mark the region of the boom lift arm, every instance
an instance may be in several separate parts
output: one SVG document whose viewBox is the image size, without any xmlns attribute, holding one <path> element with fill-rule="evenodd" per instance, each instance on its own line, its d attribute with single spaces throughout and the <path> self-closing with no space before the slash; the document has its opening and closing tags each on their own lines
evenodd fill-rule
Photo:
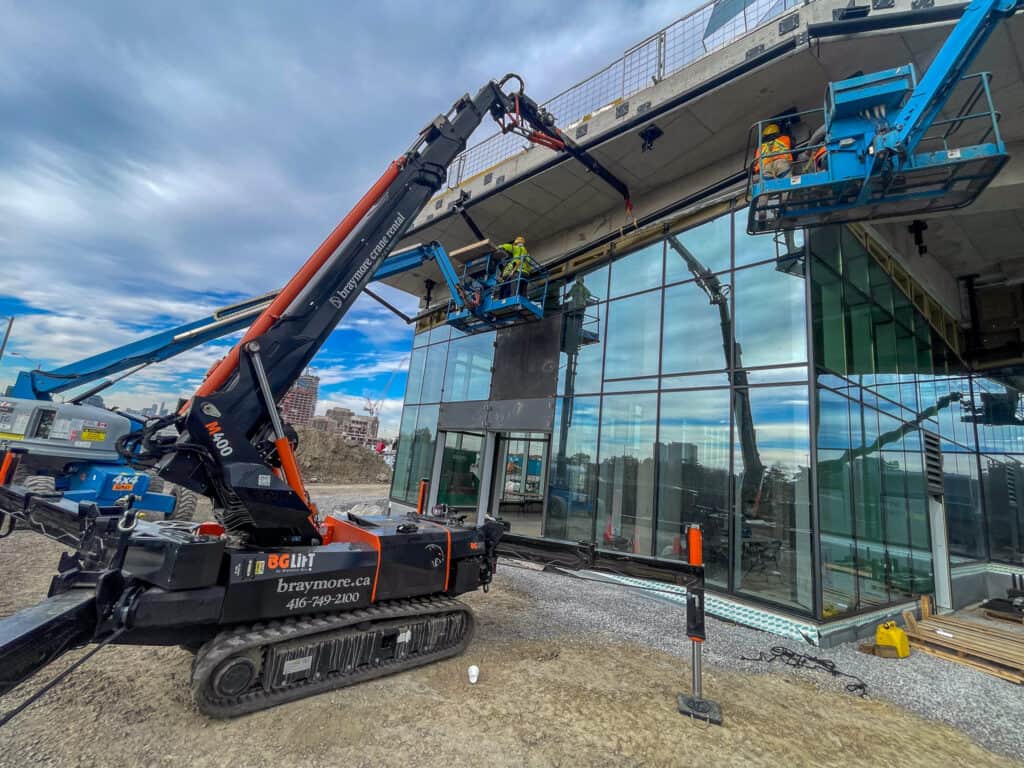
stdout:
<svg viewBox="0 0 1024 768">
<path fill-rule="evenodd" d="M 202 318 L 49 371 L 35 370 L 19 371 L 9 397 L 50 401 L 53 395 L 111 376 L 136 371 L 143 367 L 169 359 L 192 348 L 242 329 L 258 314 L 268 307 L 276 291 L 223 307 Z M 73 399 L 77 401 L 106 387 L 109 383 L 104 383 Z"/>
</svg>

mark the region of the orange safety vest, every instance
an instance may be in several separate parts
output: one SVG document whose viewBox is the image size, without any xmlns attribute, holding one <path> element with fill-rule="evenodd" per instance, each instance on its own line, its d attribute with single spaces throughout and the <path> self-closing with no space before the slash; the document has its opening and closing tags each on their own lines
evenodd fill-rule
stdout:
<svg viewBox="0 0 1024 768">
<path fill-rule="evenodd" d="M 754 173 L 760 173 L 760 159 L 762 155 L 768 156 L 768 162 L 773 162 L 777 160 L 787 160 L 792 162 L 793 158 L 792 154 L 785 150 L 792 150 L 792 139 L 787 135 L 781 134 L 770 139 L 762 141 L 755 154 L 755 158 Z"/>
<path fill-rule="evenodd" d="M 813 166 L 816 171 L 820 171 L 825 169 L 827 151 L 825 146 L 823 145 L 816 150 L 813 156 Z"/>
</svg>

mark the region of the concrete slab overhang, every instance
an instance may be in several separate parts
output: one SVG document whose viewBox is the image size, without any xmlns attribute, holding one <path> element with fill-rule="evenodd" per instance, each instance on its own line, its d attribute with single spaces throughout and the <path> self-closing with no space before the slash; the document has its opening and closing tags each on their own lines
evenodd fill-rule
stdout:
<svg viewBox="0 0 1024 768">
<path fill-rule="evenodd" d="M 895 0 L 892 8 L 872 11 L 867 18 L 835 23 L 832 12 L 848 5 L 844 0 L 815 0 L 778 18 L 644 90 L 565 127 L 581 144 L 631 187 L 635 211 L 628 217 L 617 193 L 574 161 L 538 147 L 523 150 L 440 194 L 417 219 L 401 246 L 437 240 L 452 250 L 477 239 L 450 205 L 463 194 L 469 194 L 466 210 L 489 238 L 498 241 L 524 234 L 535 258 L 545 263 L 624 228 L 709 185 L 737 174 L 746 166 L 749 127 L 759 119 L 793 108 L 799 111 L 821 107 L 826 83 L 855 74 L 913 62 L 920 73 L 926 69 L 965 4 L 939 0 L 930 8 L 914 10 L 911 0 Z M 930 231 L 929 250 L 948 283 L 967 271 L 1024 276 L 1024 159 L 1024 15 L 1018 15 L 997 29 L 971 70 L 992 72 L 995 104 L 1002 112 L 1000 130 L 1016 156 L 974 206 L 942 217 Z M 422 294 L 424 280 L 442 281 L 435 265 L 431 264 L 385 281 L 409 293 Z M 647 152 L 639 133 L 653 123 L 663 132 Z M 906 223 L 879 226 L 900 243 Z M 953 296 L 946 285 L 940 296 Z M 818 126 L 804 125 L 808 134 Z"/>
</svg>

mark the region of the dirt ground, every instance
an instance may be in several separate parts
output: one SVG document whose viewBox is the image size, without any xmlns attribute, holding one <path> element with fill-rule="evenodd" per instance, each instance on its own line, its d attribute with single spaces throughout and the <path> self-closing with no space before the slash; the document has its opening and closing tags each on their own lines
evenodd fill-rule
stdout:
<svg viewBox="0 0 1024 768">
<path fill-rule="evenodd" d="M 688 689 L 688 669 L 677 658 L 634 645 L 598 643 L 575 637 L 521 639 L 516 618 L 531 610 L 531 595 L 511 589 L 500 573 L 491 593 L 466 596 L 478 613 L 477 638 L 463 657 L 230 721 L 206 721 L 192 706 L 188 686 L 191 655 L 177 648 L 107 647 L 0 732 L 0 765 L 5 768 L 123 766 L 265 767 L 269 765 L 304 766 L 625 766 L 745 765 L 756 766 L 1009 766 L 1018 764 L 984 750 L 955 729 L 921 719 L 887 703 L 816 691 L 807 683 L 774 675 L 753 675 L 706 666 L 705 682 L 727 714 L 724 728 L 708 727 L 683 718 L 676 713 L 676 693 Z M 0 613 L 5 615 L 42 598 L 60 548 L 39 536 L 19 532 L 0 542 Z M 36 678 L 0 700 L 0 710 L 6 711 L 41 682 Z M 474 662 L 482 668 L 479 684 L 469 686 L 465 669 Z M 77 657 L 79 650 L 41 674 L 44 679 Z"/>
</svg>

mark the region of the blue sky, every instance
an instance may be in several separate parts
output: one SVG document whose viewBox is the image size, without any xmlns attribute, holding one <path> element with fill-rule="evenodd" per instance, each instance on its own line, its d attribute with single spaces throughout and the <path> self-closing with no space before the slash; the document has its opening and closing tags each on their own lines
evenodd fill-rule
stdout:
<svg viewBox="0 0 1024 768">
<path fill-rule="evenodd" d="M 525 76 L 530 93 L 542 101 L 584 77 L 697 3 L 609 1 L 571 5 L 520 0 L 514 3 L 204 3 L 0 4 L 4 20 L 0 35 L 0 314 L 17 317 L 7 354 L 0 364 L 0 389 L 23 367 L 56 366 L 195 318 L 225 303 L 280 287 L 423 125 L 463 93 L 513 69 Z M 412 331 L 386 310 L 363 296 L 313 363 L 322 380 L 320 412 L 334 403 L 360 409 L 365 396 L 384 397 L 384 431 L 396 431 Z M 105 395 L 110 403 L 136 408 L 190 394 L 230 341 L 200 347 L 122 383 Z M 380 292 L 407 312 L 415 310 L 416 298 L 383 287 Z"/>
</svg>

